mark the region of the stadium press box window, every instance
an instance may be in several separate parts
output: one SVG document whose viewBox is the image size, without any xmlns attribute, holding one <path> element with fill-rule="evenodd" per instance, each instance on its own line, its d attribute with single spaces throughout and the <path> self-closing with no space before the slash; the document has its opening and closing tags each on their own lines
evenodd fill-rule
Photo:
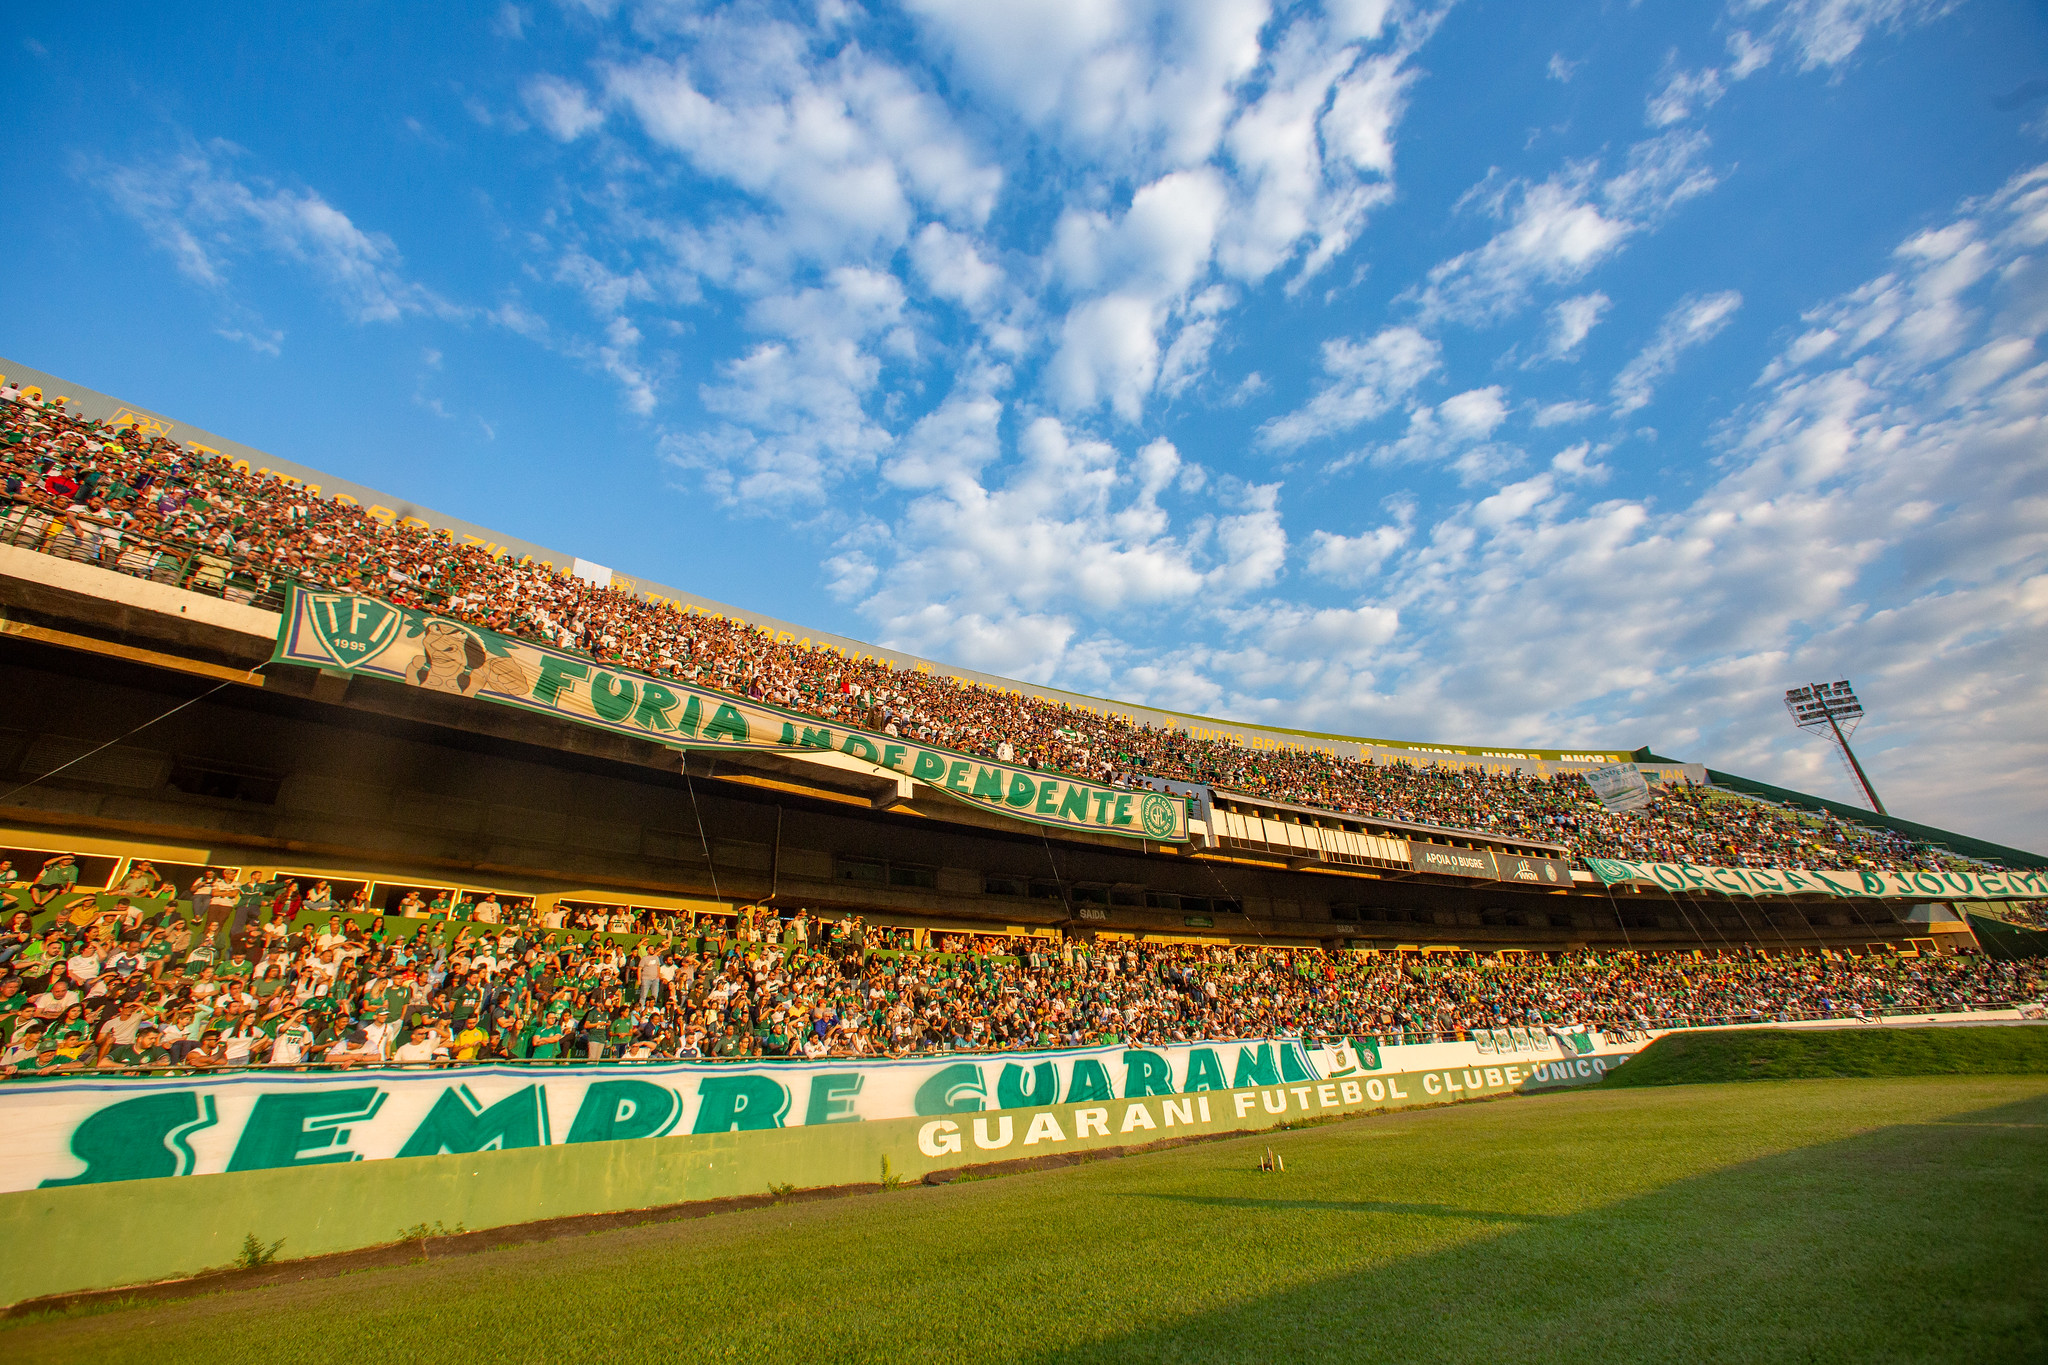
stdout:
<svg viewBox="0 0 2048 1365">
<path fill-rule="evenodd" d="M 879 861 L 841 858 L 838 862 L 837 872 L 840 879 L 874 885 L 886 885 L 888 878 L 888 864 Z"/>
</svg>

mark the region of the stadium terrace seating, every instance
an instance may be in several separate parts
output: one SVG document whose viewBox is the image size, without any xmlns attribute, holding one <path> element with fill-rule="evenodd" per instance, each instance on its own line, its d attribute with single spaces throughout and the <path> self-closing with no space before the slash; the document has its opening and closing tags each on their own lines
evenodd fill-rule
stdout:
<svg viewBox="0 0 2048 1365">
<path fill-rule="evenodd" d="M 746 623 L 697 614 L 576 579 L 544 563 L 521 563 L 452 542 L 422 525 L 376 521 L 362 509 L 128 428 L 106 426 L 0 388 L 0 437 L 7 499 L 0 540 L 203 592 L 275 608 L 287 583 L 365 593 L 588 654 L 599 661 L 724 690 L 849 724 L 1097 781 L 1179 780 L 1346 813 L 1564 844 L 1581 856 L 1799 869 L 1960 869 L 1962 861 L 1887 830 L 1782 809 L 1716 790 L 1666 789 L 1646 808 L 1617 815 L 1596 804 L 1582 779 L 1365 762 L 1319 752 L 1257 750 L 936 676 L 781 643 Z"/>
<path fill-rule="evenodd" d="M 193 868 L 173 875 L 134 858 L 107 891 L 77 889 L 76 860 L 54 855 L 0 868 L 0 899 L 13 902 L 0 938 L 0 1066 L 9 1077 L 242 1067 L 892 1055 L 1281 1036 L 1435 1039 L 1486 1030 L 1630 1032 L 1649 1028 L 2038 1004 L 2048 992 L 2048 961 L 1880 952 L 1390 954 L 1196 942 L 1138 942 L 901 929 L 759 906 L 708 915 L 549 906 L 444 887 L 381 888 L 374 904 L 359 880 L 346 901 L 326 879 Z M 402 890 L 393 914 L 377 908 Z"/>
</svg>

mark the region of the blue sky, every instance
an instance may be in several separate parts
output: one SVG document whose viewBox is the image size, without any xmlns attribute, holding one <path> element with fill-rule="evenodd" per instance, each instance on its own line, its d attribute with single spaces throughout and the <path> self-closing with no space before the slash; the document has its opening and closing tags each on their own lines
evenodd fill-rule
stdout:
<svg viewBox="0 0 2048 1365">
<path fill-rule="evenodd" d="M 2047 842 L 2048 375 L 2037 349 L 2048 301 L 2048 13 L 2039 5 L 1872 0 L 1731 0 L 1723 5 L 1077 0 L 732 5 L 587 1 L 470 7 L 18 5 L 4 62 L 15 136 L 1 352 L 297 460 L 631 573 L 944 660 L 1184 710 L 1368 734 L 1468 742 L 1635 745 L 1842 796 L 1848 779 L 1782 712 L 1785 686 L 1847 674 L 1867 699 L 1866 762 L 1895 812 L 2040 847 Z"/>
</svg>

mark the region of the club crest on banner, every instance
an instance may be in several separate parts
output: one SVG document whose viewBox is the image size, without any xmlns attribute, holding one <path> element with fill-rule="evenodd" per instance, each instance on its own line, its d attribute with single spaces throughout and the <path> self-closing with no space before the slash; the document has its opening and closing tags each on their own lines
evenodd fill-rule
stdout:
<svg viewBox="0 0 2048 1365">
<path fill-rule="evenodd" d="M 1143 826 L 1148 835 L 1158 839 L 1172 838 L 1176 830 L 1175 814 L 1169 799 L 1164 796 L 1153 794 L 1145 797 L 1142 806 L 1142 816 Z"/>
<path fill-rule="evenodd" d="M 308 597 L 308 617 L 317 639 L 332 657 L 334 667 L 351 671 L 372 659 L 397 637 L 402 614 L 399 609 L 372 598 L 345 594 L 310 593 Z"/>
</svg>

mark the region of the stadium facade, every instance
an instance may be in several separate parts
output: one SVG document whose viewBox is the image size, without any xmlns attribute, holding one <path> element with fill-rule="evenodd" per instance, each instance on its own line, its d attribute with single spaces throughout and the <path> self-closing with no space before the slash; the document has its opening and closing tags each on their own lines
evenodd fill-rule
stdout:
<svg viewBox="0 0 2048 1365">
<path fill-rule="evenodd" d="M 1956 900 L 1998 900 L 2006 883 L 1845 880 L 1753 883 L 1579 860 L 1568 845 L 1471 829 L 1356 815 L 1194 783 L 1161 783 L 1176 817 L 1153 838 L 1115 802 L 1043 790 L 1027 803 L 967 799 L 967 768 L 942 756 L 891 762 L 849 746 L 789 743 L 692 742 L 676 732 L 680 707 L 606 727 L 585 678 L 576 707 L 490 705 L 479 690 L 441 690 L 316 649 L 326 636 L 286 594 L 193 591 L 50 552 L 41 529 L 0 546 L 0 668 L 17 703 L 0 743 L 13 792 L 0 805 L 0 850 L 27 869 L 55 850 L 80 855 L 84 886 L 143 856 L 176 875 L 218 865 L 371 884 L 380 910 L 412 891 L 455 890 L 633 910 L 712 913 L 763 903 L 929 931 L 1155 937 L 1345 948 L 1491 949 L 1950 946 L 1971 941 Z M 0 360 L 5 379 L 93 416 L 170 436 L 205 458 L 232 461 L 465 544 L 548 563 L 587 582 L 758 627 L 778 639 L 1247 747 L 1545 776 L 1634 759 L 1652 783 L 1711 783 L 1820 810 L 1846 808 L 1640 751 L 1530 749 L 1339 736 L 1179 715 L 974 673 L 766 617 L 519 541 L 261 452 L 32 369 Z M 1862 820 L 2016 868 L 2048 859 L 1866 814 Z M 295 611 L 309 650 L 291 656 Z M 1063 802 L 1084 819 L 1047 820 Z"/>
</svg>

